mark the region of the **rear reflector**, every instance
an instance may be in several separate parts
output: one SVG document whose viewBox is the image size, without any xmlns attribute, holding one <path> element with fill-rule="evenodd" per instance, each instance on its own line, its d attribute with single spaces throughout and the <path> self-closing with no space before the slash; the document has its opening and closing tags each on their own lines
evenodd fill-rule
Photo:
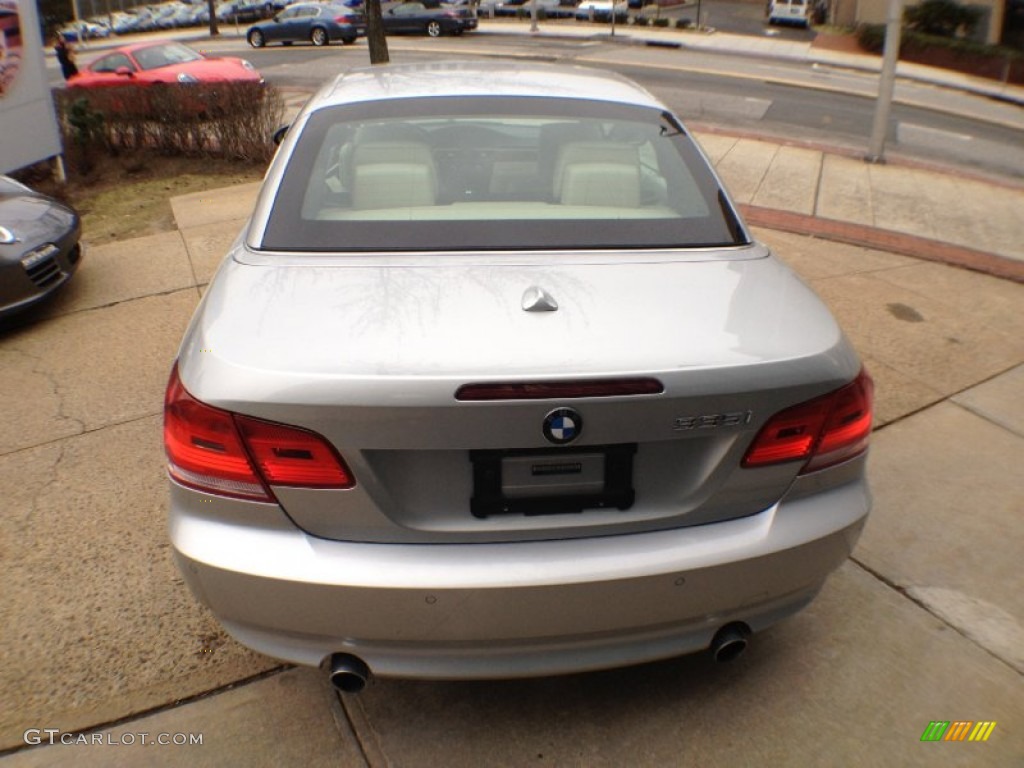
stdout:
<svg viewBox="0 0 1024 768">
<path fill-rule="evenodd" d="M 354 480 L 341 458 L 324 438 L 307 430 L 246 417 L 207 405 L 195 399 L 182 385 L 175 365 L 169 380 L 165 398 L 164 439 L 170 476 L 182 484 L 211 494 L 269 502 L 274 501 L 270 485 L 300 487 L 341 489 L 353 487 Z"/>
<path fill-rule="evenodd" d="M 462 385 L 456 392 L 455 396 L 458 401 L 486 401 L 584 398 L 661 394 L 664 390 L 663 384 L 658 380 L 653 378 L 624 378 L 622 379 L 606 379 L 572 382 L 500 382 Z"/>
<path fill-rule="evenodd" d="M 743 467 L 755 467 L 791 461 L 806 461 L 801 473 L 812 471 L 841 462 L 862 453 L 867 447 L 872 421 L 873 381 L 863 369 L 854 381 L 836 391 L 785 410 L 777 414 L 762 428 L 748 450 L 742 462 Z"/>
</svg>

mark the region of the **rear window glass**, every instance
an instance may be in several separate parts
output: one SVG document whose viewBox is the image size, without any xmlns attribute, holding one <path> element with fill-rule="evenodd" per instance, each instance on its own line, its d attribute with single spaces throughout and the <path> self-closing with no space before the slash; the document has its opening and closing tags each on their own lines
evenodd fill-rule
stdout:
<svg viewBox="0 0 1024 768">
<path fill-rule="evenodd" d="M 274 250 L 391 251 L 580 248 L 665 248 L 732 245 L 744 242 L 742 232 L 706 163 L 689 138 L 669 116 L 652 109 L 558 98 L 407 98 L 322 109 L 311 116 L 287 165 L 269 219 L 261 247 Z"/>
</svg>

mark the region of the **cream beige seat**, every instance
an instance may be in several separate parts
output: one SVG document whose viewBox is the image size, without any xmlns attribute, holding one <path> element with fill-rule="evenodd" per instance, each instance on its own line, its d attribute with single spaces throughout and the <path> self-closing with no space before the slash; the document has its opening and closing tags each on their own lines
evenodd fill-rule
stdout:
<svg viewBox="0 0 1024 768">
<path fill-rule="evenodd" d="M 641 201 L 640 188 L 640 168 L 637 148 L 629 143 L 603 142 L 572 142 L 564 144 L 559 151 L 554 174 L 554 199 L 562 204 L 598 206 L 638 207 Z"/>
<path fill-rule="evenodd" d="M 423 144 L 410 142 L 369 142 L 355 146 L 352 158 L 352 207 L 358 209 L 380 209 L 435 205 L 437 193 L 437 176 L 430 148 Z"/>
</svg>

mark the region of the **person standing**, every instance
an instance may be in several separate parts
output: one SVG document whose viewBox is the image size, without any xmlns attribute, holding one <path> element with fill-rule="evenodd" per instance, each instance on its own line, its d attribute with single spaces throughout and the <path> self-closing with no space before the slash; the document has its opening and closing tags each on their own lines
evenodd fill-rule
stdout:
<svg viewBox="0 0 1024 768">
<path fill-rule="evenodd" d="M 62 33 L 57 33 L 56 41 L 54 48 L 63 76 L 66 81 L 79 72 L 74 60 L 74 52 Z"/>
</svg>

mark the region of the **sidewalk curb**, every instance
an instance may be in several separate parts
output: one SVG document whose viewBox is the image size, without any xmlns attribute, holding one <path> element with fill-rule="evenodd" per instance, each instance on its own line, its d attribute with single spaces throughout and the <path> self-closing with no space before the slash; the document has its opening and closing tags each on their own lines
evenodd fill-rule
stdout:
<svg viewBox="0 0 1024 768">
<path fill-rule="evenodd" d="M 738 203 L 738 207 L 748 225 L 772 229 L 899 254 L 967 269 L 1024 285 L 1024 262 L 1013 261 L 1003 256 L 917 236 L 874 227 L 748 204 Z"/>
</svg>

